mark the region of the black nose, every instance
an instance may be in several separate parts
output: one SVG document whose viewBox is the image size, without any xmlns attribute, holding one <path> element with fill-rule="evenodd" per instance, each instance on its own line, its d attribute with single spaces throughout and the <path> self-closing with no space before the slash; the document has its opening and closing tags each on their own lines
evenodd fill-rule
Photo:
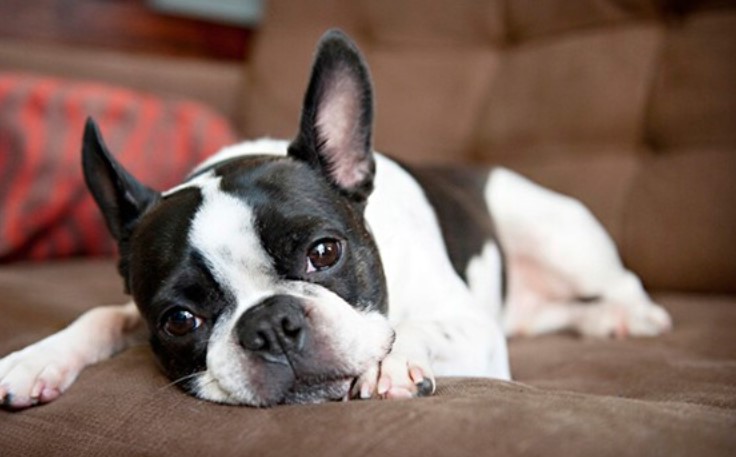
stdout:
<svg viewBox="0 0 736 457">
<path fill-rule="evenodd" d="M 286 295 L 274 295 L 246 311 L 239 319 L 236 325 L 236 333 L 242 347 L 247 350 L 260 356 L 270 362 L 288 364 L 287 354 L 298 353 L 303 348 L 307 332 L 306 318 L 297 298 Z"/>
</svg>

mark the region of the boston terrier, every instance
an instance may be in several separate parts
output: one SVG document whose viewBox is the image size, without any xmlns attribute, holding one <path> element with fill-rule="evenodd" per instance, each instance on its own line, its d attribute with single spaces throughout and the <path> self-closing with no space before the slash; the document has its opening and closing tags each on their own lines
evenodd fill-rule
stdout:
<svg viewBox="0 0 736 457">
<path fill-rule="evenodd" d="M 195 397 L 221 403 L 257 406 L 350 399 L 399 399 L 433 394 L 436 376 L 475 376 L 511 379 L 505 337 L 569 330 L 596 337 L 653 336 L 671 328 L 668 312 L 651 301 L 637 276 L 623 266 L 614 243 L 597 220 L 580 202 L 538 186 L 508 169 L 498 168 L 483 172 L 406 167 L 372 150 L 373 94 L 368 69 L 356 45 L 341 31 L 331 30 L 320 40 L 305 96 L 297 135 L 293 141 L 260 140 L 228 147 L 196 168 L 183 184 L 161 193 L 135 180 L 108 151 L 93 120 L 87 121 L 82 149 L 84 178 L 120 248 L 119 270 L 132 303 L 91 309 L 62 331 L 0 360 L 0 398 L 6 407 L 17 409 L 51 401 L 63 393 L 86 366 L 103 361 L 147 335 L 160 365 L 173 382 Z"/>
</svg>

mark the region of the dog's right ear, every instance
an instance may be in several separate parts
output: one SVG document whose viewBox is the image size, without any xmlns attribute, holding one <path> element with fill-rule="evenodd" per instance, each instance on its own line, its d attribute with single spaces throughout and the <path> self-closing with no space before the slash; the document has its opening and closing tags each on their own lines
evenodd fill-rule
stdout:
<svg viewBox="0 0 736 457">
<path fill-rule="evenodd" d="M 118 163 L 107 149 L 96 123 L 89 117 L 86 123 L 83 140 L 82 155 L 82 162 L 85 181 L 97 204 L 103 214 L 110 232 L 119 244 L 126 243 L 142 214 L 160 198 L 160 194 L 139 182 Z"/>
</svg>

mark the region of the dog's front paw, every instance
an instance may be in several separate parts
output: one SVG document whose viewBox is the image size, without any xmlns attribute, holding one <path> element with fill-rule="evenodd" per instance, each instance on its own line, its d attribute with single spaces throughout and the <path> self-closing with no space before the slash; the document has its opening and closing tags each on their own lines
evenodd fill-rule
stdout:
<svg viewBox="0 0 736 457">
<path fill-rule="evenodd" d="M 59 397 L 73 382 L 81 370 L 83 365 L 79 357 L 58 341 L 52 337 L 13 353 L 0 360 L 0 405 L 12 409 L 21 409 L 52 401 Z"/>
<path fill-rule="evenodd" d="M 372 367 L 357 379 L 351 393 L 351 398 L 368 399 L 372 398 L 389 399 L 405 399 L 432 395 L 435 390 L 435 380 L 428 363 L 419 363 L 399 354 L 390 353 L 382 362 Z"/>
</svg>

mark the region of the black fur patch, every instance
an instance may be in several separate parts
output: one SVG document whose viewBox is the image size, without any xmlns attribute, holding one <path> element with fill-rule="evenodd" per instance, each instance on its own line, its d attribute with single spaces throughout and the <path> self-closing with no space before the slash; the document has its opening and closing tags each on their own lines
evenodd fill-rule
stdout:
<svg viewBox="0 0 736 457">
<path fill-rule="evenodd" d="M 456 272 L 467 282 L 466 270 L 471 259 L 481 253 L 484 245 L 490 241 L 496 241 L 502 261 L 502 297 L 506 294 L 506 274 L 503 250 L 497 240 L 495 226 L 484 198 L 484 191 L 488 178 L 488 171 L 479 171 L 474 169 L 458 167 L 405 167 L 408 172 L 417 180 L 422 187 L 437 216 L 449 257 Z"/>
</svg>

